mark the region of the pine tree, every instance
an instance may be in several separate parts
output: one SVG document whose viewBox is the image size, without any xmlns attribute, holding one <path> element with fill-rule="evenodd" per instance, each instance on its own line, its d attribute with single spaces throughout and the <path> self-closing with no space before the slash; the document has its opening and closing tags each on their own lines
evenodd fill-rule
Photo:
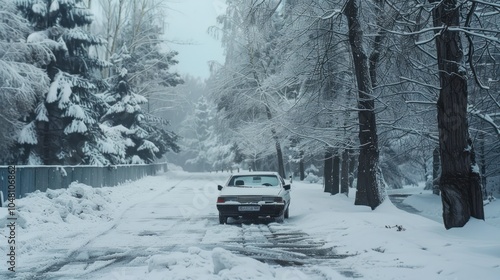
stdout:
<svg viewBox="0 0 500 280">
<path fill-rule="evenodd" d="M 100 120 L 100 128 L 110 141 L 102 142 L 102 148 L 111 156 L 113 164 L 124 164 L 131 161 L 127 154 L 127 148 L 136 146 L 136 144 L 132 139 L 133 130 L 129 129 L 135 121 L 141 111 L 140 104 L 144 104 L 146 101 L 142 96 L 138 96 L 131 92 L 127 79 L 127 70 L 122 67 L 123 61 L 130 58 L 128 51 L 125 47 L 118 53 L 111 57 L 111 61 L 114 63 L 117 74 L 110 79 L 111 88 L 102 95 L 102 97 L 108 105 L 107 110 Z"/>
<path fill-rule="evenodd" d="M 113 148 L 121 151 L 125 149 L 125 157 L 113 158 L 119 162 L 132 163 L 149 163 L 161 157 L 168 151 L 178 152 L 179 148 L 177 144 L 178 136 L 167 129 L 169 122 L 163 118 L 153 115 L 152 105 L 150 101 L 157 97 L 161 100 L 168 88 L 184 83 L 176 72 L 172 72 L 170 68 L 178 62 L 174 59 L 177 53 L 173 51 L 166 51 L 161 38 L 163 18 L 161 14 L 162 1 L 142 1 L 141 3 L 133 2 L 124 5 L 130 9 L 130 17 L 122 27 L 116 30 L 119 34 L 112 34 L 115 39 L 112 43 L 119 51 L 111 56 L 115 67 L 112 68 L 110 79 L 111 88 L 104 95 L 110 107 L 102 118 L 103 124 L 102 128 L 119 139 L 120 147 Z M 113 152 L 112 148 L 107 152 Z"/>
<path fill-rule="evenodd" d="M 129 163 L 138 164 L 149 163 L 160 157 L 169 150 L 178 151 L 178 147 L 175 142 L 177 141 L 177 136 L 164 128 L 168 123 L 160 118 L 154 117 L 143 112 L 141 105 L 147 104 L 148 100 L 144 97 L 135 93 L 129 83 L 129 75 L 125 65 L 130 65 L 131 56 L 126 47 L 123 47 L 118 54 L 115 54 L 111 59 L 115 66 L 116 75 L 110 78 L 110 83 L 112 87 L 102 95 L 109 106 L 106 112 L 102 117 L 100 127 L 109 140 L 102 143 L 102 147 L 108 155 L 112 157 L 112 162 L 116 164 L 121 163 Z"/>
<path fill-rule="evenodd" d="M 9 0 L 0 0 L 0 46 L 0 104 L 3 104 L 0 108 L 0 164 L 12 164 L 18 162 L 19 152 L 12 148 L 15 144 L 16 139 L 28 143 L 36 143 L 36 139 L 32 134 L 33 125 L 23 126 L 22 120 L 27 116 L 27 112 L 33 109 L 37 99 L 43 92 L 48 90 L 49 80 L 44 71 L 39 66 L 45 65 L 51 62 L 54 58 L 44 45 L 28 44 L 25 39 L 28 34 L 32 32 L 28 22 L 19 14 L 14 3 Z"/>
<path fill-rule="evenodd" d="M 188 133 L 191 137 L 189 139 L 185 139 L 186 150 L 192 153 L 192 157 L 187 160 L 186 163 L 195 166 L 197 170 L 203 171 L 207 171 L 207 168 L 212 165 L 209 161 L 207 153 L 210 147 L 210 142 L 208 141 L 213 131 L 213 112 L 206 98 L 202 96 L 195 105 L 194 115 L 186 120 L 186 126 L 190 128 Z"/>
<path fill-rule="evenodd" d="M 105 103 L 94 94 L 101 85 L 94 77 L 96 70 L 109 66 L 106 62 L 90 56 L 89 49 L 104 43 L 105 41 L 87 32 L 84 28 L 92 23 L 93 17 L 91 11 L 84 7 L 81 0 L 17 0 L 16 4 L 21 13 L 29 20 L 36 31 L 27 38 L 28 42 L 44 44 L 50 47 L 56 59 L 45 68 L 51 82 L 50 88 L 39 102 L 27 127 L 32 127 L 37 139 L 36 143 L 19 142 L 26 148 L 26 153 L 33 157 L 39 157 L 44 164 L 81 164 L 104 165 L 109 164 L 109 159 L 104 152 L 101 143 L 107 141 L 98 125 L 98 119 L 105 109 Z"/>
</svg>

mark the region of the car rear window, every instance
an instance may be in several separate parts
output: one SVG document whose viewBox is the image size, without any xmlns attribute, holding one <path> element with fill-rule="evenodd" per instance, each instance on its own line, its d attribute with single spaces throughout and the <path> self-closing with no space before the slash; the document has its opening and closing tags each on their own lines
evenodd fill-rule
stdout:
<svg viewBox="0 0 500 280">
<path fill-rule="evenodd" d="M 233 176 L 230 181 L 229 180 L 228 186 L 236 186 L 240 185 L 249 186 L 258 186 L 262 187 L 269 186 L 279 186 L 279 181 L 277 177 L 273 175 L 243 175 L 241 176 Z"/>
</svg>

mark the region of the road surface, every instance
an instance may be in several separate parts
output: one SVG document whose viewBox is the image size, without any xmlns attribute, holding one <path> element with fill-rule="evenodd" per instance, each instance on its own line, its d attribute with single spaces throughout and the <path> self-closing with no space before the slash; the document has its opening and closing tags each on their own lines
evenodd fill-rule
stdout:
<svg viewBox="0 0 500 280">
<path fill-rule="evenodd" d="M 322 240 L 310 236 L 301 230 L 300 226 L 289 220 L 282 224 L 275 223 L 271 220 L 258 222 L 254 221 L 241 221 L 230 219 L 228 225 L 220 225 L 215 207 L 216 185 L 222 183 L 211 180 L 190 178 L 185 180 L 181 179 L 174 183 L 170 182 L 153 196 L 145 196 L 144 199 L 127 208 L 110 228 L 105 229 L 99 234 L 83 242 L 83 246 L 71 251 L 56 244 L 47 253 L 49 260 L 45 266 L 30 272 L 24 271 L 18 279 L 95 279 L 112 271 L 117 271 L 122 267 L 144 266 L 147 259 L 154 255 L 170 252 L 186 252 L 192 247 L 210 250 L 216 247 L 221 247 L 237 254 L 251 257 L 271 265 L 288 266 L 306 266 L 312 264 L 327 263 L 345 276 L 354 277 L 360 276 L 350 268 L 339 267 L 335 260 L 349 257 L 349 255 L 338 255 L 332 246 L 326 246 Z"/>
</svg>

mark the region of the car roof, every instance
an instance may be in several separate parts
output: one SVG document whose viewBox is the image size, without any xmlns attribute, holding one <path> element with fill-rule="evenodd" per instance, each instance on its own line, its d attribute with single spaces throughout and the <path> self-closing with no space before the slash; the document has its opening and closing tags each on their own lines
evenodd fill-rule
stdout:
<svg viewBox="0 0 500 280">
<path fill-rule="evenodd" d="M 232 174 L 231 177 L 236 176 L 244 176 L 251 175 L 249 176 L 266 175 L 272 175 L 279 176 L 279 174 L 278 172 L 268 171 L 252 171 L 250 172 L 246 171 L 248 172 L 244 172 L 236 173 Z"/>
</svg>

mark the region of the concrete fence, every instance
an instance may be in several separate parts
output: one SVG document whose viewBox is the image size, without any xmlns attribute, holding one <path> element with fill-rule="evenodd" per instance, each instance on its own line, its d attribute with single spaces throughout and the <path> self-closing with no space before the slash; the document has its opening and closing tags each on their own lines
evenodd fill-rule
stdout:
<svg viewBox="0 0 500 280">
<path fill-rule="evenodd" d="M 154 175 L 161 171 L 167 171 L 167 163 L 159 164 L 135 165 L 121 165 L 100 167 L 96 166 L 15 166 L 15 173 L 11 166 L 0 166 L 0 190 L 4 196 L 0 203 L 6 200 L 9 186 L 9 175 L 15 175 L 15 190 L 16 198 L 24 197 L 27 194 L 37 190 L 44 191 L 48 189 L 54 189 L 67 188 L 69 184 L 75 181 L 94 187 L 114 186 L 129 181 L 133 181 L 149 175 Z"/>
</svg>

